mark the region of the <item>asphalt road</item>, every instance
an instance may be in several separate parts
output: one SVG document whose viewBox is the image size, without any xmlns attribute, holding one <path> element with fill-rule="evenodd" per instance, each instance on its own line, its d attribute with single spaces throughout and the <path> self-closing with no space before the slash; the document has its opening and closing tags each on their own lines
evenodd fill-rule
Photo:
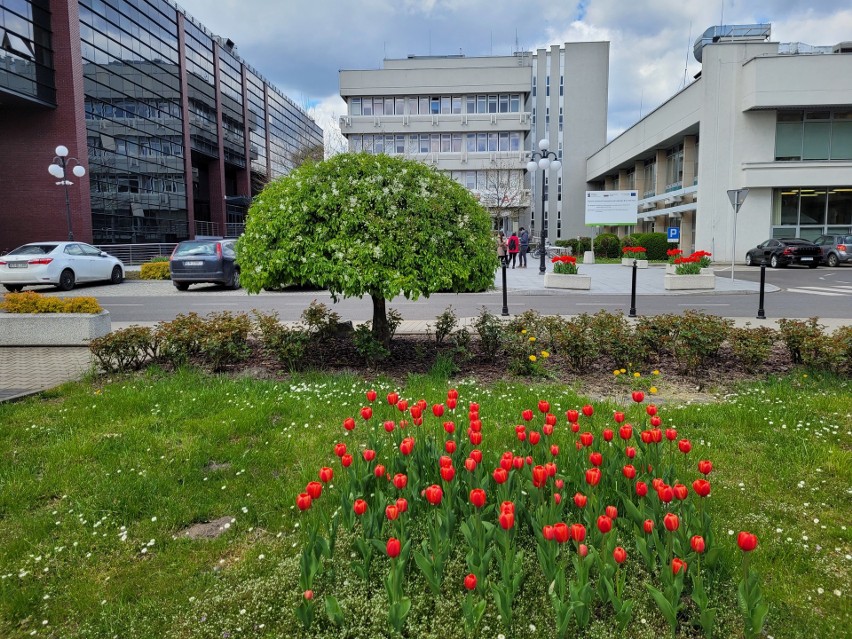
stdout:
<svg viewBox="0 0 852 639">
<path fill-rule="evenodd" d="M 276 311 L 282 320 L 296 320 L 313 299 L 331 306 L 333 302 L 327 291 L 304 291 L 264 292 L 250 295 L 243 290 L 228 291 L 213 285 L 193 285 L 188 292 L 178 292 L 169 281 L 129 281 L 117 286 L 103 285 L 80 285 L 70 293 L 62 293 L 50 288 L 37 289 L 48 294 L 69 295 L 92 295 L 109 311 L 114 322 L 150 322 L 170 320 L 182 313 L 195 312 L 202 315 L 215 311 Z M 766 269 L 766 282 L 781 290 L 766 293 L 764 307 L 767 318 L 793 317 L 852 318 L 852 264 L 838 267 Z M 540 289 L 509 292 L 508 309 L 513 316 L 531 308 L 545 314 L 573 315 L 601 310 L 628 312 L 630 307 L 629 290 L 622 294 L 584 294 Z M 691 309 L 728 317 L 755 317 L 758 309 L 758 293 L 738 293 L 728 294 L 658 295 L 637 295 L 637 315 L 676 313 Z M 502 292 L 495 291 L 475 294 L 439 294 L 413 301 L 400 297 L 388 303 L 389 308 L 398 309 L 407 320 L 431 320 L 451 304 L 458 317 L 476 316 L 483 307 L 496 314 L 502 311 Z M 344 319 L 359 321 L 372 319 L 372 302 L 368 298 L 341 300 L 332 307 Z M 760 281 L 760 268 L 736 267 L 735 278 Z M 717 272 L 717 277 L 726 277 L 725 272 Z"/>
</svg>

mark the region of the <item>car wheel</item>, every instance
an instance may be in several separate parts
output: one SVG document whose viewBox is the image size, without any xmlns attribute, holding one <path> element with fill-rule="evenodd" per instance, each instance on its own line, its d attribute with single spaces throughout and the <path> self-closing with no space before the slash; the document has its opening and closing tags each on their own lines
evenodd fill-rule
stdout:
<svg viewBox="0 0 852 639">
<path fill-rule="evenodd" d="M 838 266 L 839 262 L 837 255 L 830 253 L 827 259 L 827 263 L 829 267 L 834 267 Z"/>
<path fill-rule="evenodd" d="M 770 266 L 773 268 L 779 268 L 780 264 L 777 255 L 772 255 L 770 259 Z"/>
<path fill-rule="evenodd" d="M 241 285 L 240 280 L 240 273 L 239 269 L 235 269 L 230 280 L 227 284 L 227 287 L 233 290 L 239 289 Z"/>
<path fill-rule="evenodd" d="M 68 269 L 64 269 L 61 274 L 59 280 L 58 288 L 64 291 L 69 291 L 73 289 L 75 284 L 75 276 L 72 270 Z"/>
<path fill-rule="evenodd" d="M 111 284 L 118 284 L 122 283 L 123 279 L 123 274 L 122 270 L 120 266 L 117 265 L 113 268 L 110 280 Z"/>
<path fill-rule="evenodd" d="M 23 287 L 23 285 L 7 285 L 9 284 L 3 286 L 7 289 L 7 291 L 15 293 L 22 291 Z"/>
<path fill-rule="evenodd" d="M 175 282 L 174 285 L 178 291 L 187 291 L 189 287 L 189 283 L 179 282 Z"/>
<path fill-rule="evenodd" d="M 751 254 L 747 253 L 746 255 L 745 262 L 747 266 L 753 266 L 754 262 Z"/>
</svg>

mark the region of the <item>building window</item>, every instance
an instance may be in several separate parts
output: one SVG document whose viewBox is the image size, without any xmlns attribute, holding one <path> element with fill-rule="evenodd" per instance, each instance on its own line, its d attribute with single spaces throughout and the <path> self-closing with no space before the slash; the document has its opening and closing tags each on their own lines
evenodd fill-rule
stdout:
<svg viewBox="0 0 852 639">
<path fill-rule="evenodd" d="M 352 98 L 350 101 L 350 115 L 357 116 L 361 116 L 361 98 Z"/>
<path fill-rule="evenodd" d="M 452 99 L 452 114 L 462 114 L 462 98 L 459 96 L 454 96 Z"/>
<path fill-rule="evenodd" d="M 852 186 L 824 187 L 805 188 L 793 187 L 773 190 L 773 237 L 801 237 L 812 240 L 820 235 L 828 233 L 843 233 L 852 232 Z"/>
<path fill-rule="evenodd" d="M 505 94 L 499 96 L 499 113 L 505 113 L 509 112 L 509 95 Z"/>
<path fill-rule="evenodd" d="M 440 97 L 432 97 L 430 103 L 430 110 L 431 114 L 439 114 L 441 107 L 441 101 Z"/>
<path fill-rule="evenodd" d="M 775 158 L 778 161 L 847 160 L 852 159 L 852 111 L 778 111 L 776 123 Z"/>
<path fill-rule="evenodd" d="M 362 115 L 369 116 L 373 115 L 372 106 L 372 98 L 364 98 L 362 102 Z"/>
<path fill-rule="evenodd" d="M 520 112 L 520 94 L 510 94 L 510 112 Z"/>
<path fill-rule="evenodd" d="M 408 111 L 409 115 L 416 115 L 418 112 L 418 99 L 415 97 L 408 97 L 407 101 L 408 103 Z"/>
<path fill-rule="evenodd" d="M 441 114 L 451 114 L 451 98 L 448 96 L 442 96 L 441 99 Z"/>
<path fill-rule="evenodd" d="M 471 114 L 476 113 L 476 96 L 470 95 L 466 97 L 466 113 Z"/>
<path fill-rule="evenodd" d="M 488 113 L 498 113 L 498 95 L 488 95 Z"/>
<path fill-rule="evenodd" d="M 419 115 L 426 115 L 430 113 L 430 102 L 429 98 L 425 96 L 421 96 L 419 99 Z"/>
</svg>

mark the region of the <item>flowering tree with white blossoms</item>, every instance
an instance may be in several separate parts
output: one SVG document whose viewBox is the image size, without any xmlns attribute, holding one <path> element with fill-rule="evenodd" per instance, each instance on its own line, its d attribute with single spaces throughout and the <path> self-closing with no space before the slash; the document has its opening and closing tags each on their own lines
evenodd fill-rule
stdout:
<svg viewBox="0 0 852 639">
<path fill-rule="evenodd" d="M 311 284 L 327 288 L 334 297 L 373 297 L 373 336 L 387 346 L 390 340 L 385 302 L 401 294 L 412 300 L 441 291 L 465 292 L 485 290 L 492 282 L 497 263 L 488 215 L 465 188 L 422 163 L 391 156 L 347 153 L 316 163 L 307 163 L 288 175 L 267 185 L 250 206 L 245 232 L 237 246 L 242 284 L 250 293 L 287 284 Z"/>
</svg>

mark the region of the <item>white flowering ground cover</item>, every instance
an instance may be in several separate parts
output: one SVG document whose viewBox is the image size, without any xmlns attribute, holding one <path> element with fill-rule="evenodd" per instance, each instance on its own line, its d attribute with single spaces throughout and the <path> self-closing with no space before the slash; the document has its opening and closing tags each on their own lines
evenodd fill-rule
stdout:
<svg viewBox="0 0 852 639">
<path fill-rule="evenodd" d="M 332 587 L 343 608 L 348 630 L 338 630 L 320 618 L 306 635 L 293 612 L 301 597 L 298 560 L 304 536 L 294 499 L 331 459 L 335 441 L 361 441 L 344 433 L 341 422 L 364 406 L 364 391 L 374 387 L 381 397 L 392 389 L 409 398 L 442 398 L 451 386 L 459 390 L 461 401 L 477 401 L 499 445 L 510 446 L 519 412 L 546 396 L 556 416 L 587 401 L 564 386 L 507 383 L 485 387 L 471 381 L 416 377 L 404 385 L 337 375 L 314 375 L 282 382 L 214 377 L 187 371 L 172 374 L 150 371 L 139 376 L 73 384 L 25 401 L 0 405 L 0 635 L 4 637 L 184 638 L 271 637 L 387 637 L 387 604 L 382 583 L 387 560 L 376 559 L 374 588 L 367 588 L 349 569 L 347 535 L 338 533 L 340 565 L 320 578 L 319 588 Z M 738 530 L 755 532 L 761 542 L 750 558 L 771 608 L 763 631 L 767 637 L 845 637 L 852 626 L 852 531 L 852 382 L 799 372 L 779 380 L 757 381 L 720 391 L 715 401 L 690 404 L 667 401 L 664 374 L 655 397 L 665 423 L 691 439 L 695 459 L 713 459 L 712 492 L 707 502 L 722 549 L 722 566 L 710 595 L 718 610 L 716 637 L 742 637 L 735 592 L 740 558 L 735 539 Z M 407 589 L 412 601 L 406 637 L 464 637 L 459 608 L 463 599 L 464 558 L 457 556 L 448 560 L 442 596 L 436 598 L 414 574 Z M 643 571 L 634 549 L 628 547 L 626 588 L 637 603 L 625 636 L 651 639 L 668 633 L 668 626 L 642 584 Z M 516 601 L 514 637 L 552 637 L 552 617 L 544 583 L 527 579 Z M 181 534 L 193 524 L 230 517 L 217 539 L 192 539 Z M 579 637 L 618 637 L 612 616 L 603 613 Z M 483 620 L 481 637 L 499 637 L 503 631 L 491 602 Z M 628 406 L 630 393 L 626 386 L 624 396 L 595 404 L 598 413 Z M 677 637 L 701 637 L 700 629 L 681 624 Z M 334 510 L 335 502 L 323 498 L 314 506 Z M 535 563 L 535 552 L 526 552 L 526 562 Z"/>
</svg>

